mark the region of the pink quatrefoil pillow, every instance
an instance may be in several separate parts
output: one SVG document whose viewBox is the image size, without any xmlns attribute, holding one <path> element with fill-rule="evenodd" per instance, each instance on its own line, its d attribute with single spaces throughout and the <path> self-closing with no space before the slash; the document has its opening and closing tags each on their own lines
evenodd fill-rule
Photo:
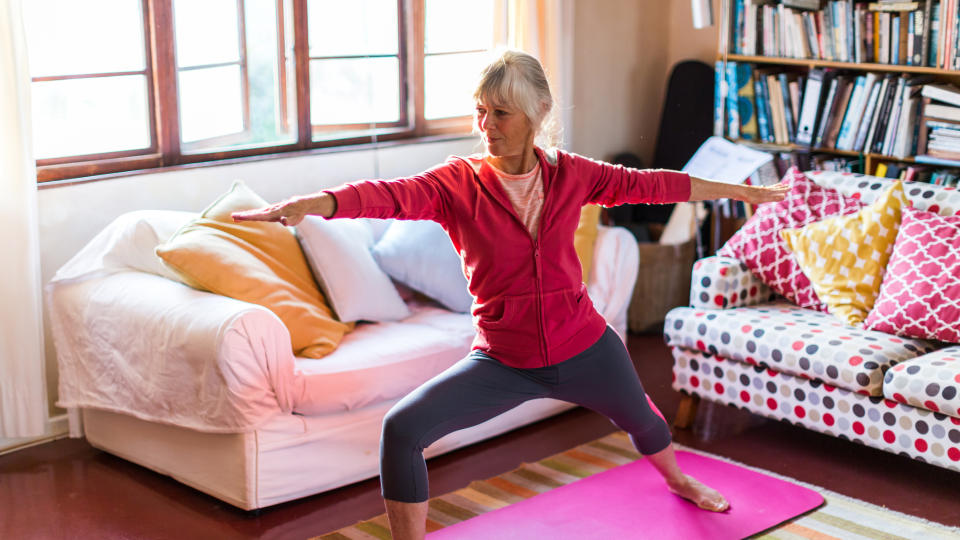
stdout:
<svg viewBox="0 0 960 540">
<path fill-rule="evenodd" d="M 877 299 L 864 324 L 864 328 L 911 337 L 960 343 L 960 216 L 942 216 L 931 212 L 904 208 L 901 224 Z"/>
<path fill-rule="evenodd" d="M 822 303 L 816 294 L 810 281 L 800 268 L 794 256 L 779 234 L 780 230 L 798 228 L 831 216 L 853 214 L 864 206 L 857 196 L 847 197 L 834 190 L 819 186 L 793 166 L 784 175 L 783 181 L 790 184 L 791 190 L 783 201 L 760 205 L 754 214 L 726 243 L 716 255 L 735 258 L 744 262 L 750 271 L 777 293 L 799 306 L 827 312 L 827 306 Z"/>
</svg>

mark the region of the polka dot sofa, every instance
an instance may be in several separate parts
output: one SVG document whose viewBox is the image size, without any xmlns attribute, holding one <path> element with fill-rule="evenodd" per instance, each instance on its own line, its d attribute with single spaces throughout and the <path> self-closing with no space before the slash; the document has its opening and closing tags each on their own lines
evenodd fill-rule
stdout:
<svg viewBox="0 0 960 540">
<path fill-rule="evenodd" d="M 734 406 L 759 414 L 960 472 L 960 346 L 955 338 L 948 341 L 921 339 L 849 326 L 833 315 L 810 307 L 802 307 L 773 292 L 740 259 L 715 255 L 695 262 L 691 287 L 691 306 L 672 309 L 665 320 L 665 338 L 674 355 L 673 387 L 684 394 L 677 419 L 677 427 L 689 427 L 701 398 Z M 813 172 L 804 174 L 818 186 L 839 192 L 842 200 L 859 199 L 867 205 L 893 184 L 892 180 L 848 173 Z M 904 192 L 914 208 L 946 216 L 960 215 L 960 191 L 923 183 L 904 183 Z M 953 301 L 952 321 L 945 321 L 956 329 L 960 297 L 960 252 L 954 239 L 951 265 L 937 272 L 952 281 Z M 884 280 L 891 279 L 893 273 L 888 265 Z"/>
</svg>

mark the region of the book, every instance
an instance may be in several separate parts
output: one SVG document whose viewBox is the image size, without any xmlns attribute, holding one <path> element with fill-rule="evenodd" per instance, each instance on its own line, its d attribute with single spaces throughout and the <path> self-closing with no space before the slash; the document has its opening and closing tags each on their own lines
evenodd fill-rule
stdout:
<svg viewBox="0 0 960 540">
<path fill-rule="evenodd" d="M 719 60 L 715 62 L 714 115 L 714 122 L 713 133 L 717 136 L 723 136 L 726 122 L 725 115 L 726 94 L 725 90 L 725 69 L 723 65 L 723 61 Z"/>
<path fill-rule="evenodd" d="M 924 0 L 923 15 L 923 24 L 920 59 L 916 64 L 923 66 L 930 65 L 929 61 L 930 51 L 930 46 L 932 34 L 932 10 L 933 0 Z"/>
<path fill-rule="evenodd" d="M 868 4 L 868 9 L 872 11 L 890 11 L 894 12 L 911 11 L 918 9 L 921 6 L 919 2 L 876 2 Z"/>
<path fill-rule="evenodd" d="M 878 28 L 876 37 L 878 42 L 877 59 L 877 63 L 890 63 L 890 41 L 891 15 L 887 12 L 882 12 L 877 15 Z"/>
<path fill-rule="evenodd" d="M 823 8 L 824 0 L 783 0 L 783 5 L 788 7 L 806 10 L 819 10 Z"/>
<path fill-rule="evenodd" d="M 879 98 L 882 85 L 882 81 L 874 84 L 868 97 L 862 118 L 855 137 L 853 145 L 850 149 L 857 152 L 862 152 L 865 145 L 866 139 L 875 116 L 876 109 Z"/>
<path fill-rule="evenodd" d="M 835 141 L 834 148 L 841 150 L 846 150 L 848 146 L 852 146 L 852 138 L 856 133 L 852 133 L 862 114 L 863 103 L 865 99 L 866 87 L 866 75 L 860 75 L 855 78 L 853 82 L 849 100 L 846 106 L 840 123 Z"/>
<path fill-rule="evenodd" d="M 753 79 L 755 99 L 755 108 L 757 117 L 758 131 L 758 140 L 765 142 L 772 140 L 770 133 L 770 128 L 769 119 L 766 110 L 766 105 L 764 102 L 762 87 L 760 77 L 755 76 Z"/>
<path fill-rule="evenodd" d="M 774 141 L 778 144 L 786 144 L 788 140 L 785 131 L 785 122 L 780 89 L 777 77 L 773 74 L 767 74 L 765 94 L 769 100 L 774 137 Z"/>
<path fill-rule="evenodd" d="M 928 117 L 945 119 L 949 120 L 960 121 L 960 107 L 944 104 L 934 103 L 932 102 L 925 106 L 924 115 Z"/>
<path fill-rule="evenodd" d="M 818 119 L 818 113 L 825 87 L 824 82 L 828 72 L 820 68 L 813 68 L 808 74 L 803 94 L 795 140 L 798 145 L 812 146 Z"/>
<path fill-rule="evenodd" d="M 912 24 L 911 27 L 911 34 L 910 59 L 909 64 L 919 66 L 923 65 L 922 60 L 923 42 L 925 34 L 925 27 L 924 20 L 925 14 L 922 9 L 911 13 Z"/>
<path fill-rule="evenodd" d="M 898 34 L 894 34 L 894 39 L 898 39 L 898 52 L 895 58 L 897 64 L 903 65 L 907 64 L 909 37 L 911 26 L 909 22 L 908 14 L 905 12 L 899 14 L 898 19 L 899 21 Z"/>
<path fill-rule="evenodd" d="M 890 55 L 888 63 L 893 64 L 899 64 L 900 50 L 901 39 L 900 41 L 901 17 L 896 13 L 890 15 Z"/>
<path fill-rule="evenodd" d="M 938 47 L 940 35 L 940 11 L 941 5 L 939 1 L 932 6 L 931 14 L 930 30 L 928 40 L 929 45 L 928 50 L 929 55 L 927 59 L 927 66 L 937 67 L 939 58 L 939 49 Z"/>
<path fill-rule="evenodd" d="M 885 132 L 879 152 L 884 155 L 891 155 L 894 139 L 899 123 L 900 114 L 902 109 L 903 96 L 906 80 L 904 77 L 898 77 L 895 94 L 892 103 Z"/>
<path fill-rule="evenodd" d="M 891 74 L 883 100 L 875 131 L 871 140 L 871 145 L 869 151 L 872 153 L 882 153 L 884 140 L 896 93 L 899 78 Z"/>
<path fill-rule="evenodd" d="M 839 77 L 834 77 L 829 83 L 826 95 L 823 100 L 818 115 L 819 119 L 817 123 L 817 130 L 813 140 L 813 147 L 821 147 L 829 121 L 829 116 L 836 98 L 838 87 L 840 84 Z"/>
<path fill-rule="evenodd" d="M 726 67 L 726 89 L 727 133 L 730 138 L 737 139 L 740 137 L 740 126 L 738 101 L 738 97 L 736 92 L 737 86 L 736 78 L 737 62 L 727 62 Z"/>
<path fill-rule="evenodd" d="M 889 105 L 888 101 L 888 97 L 891 91 L 894 74 L 887 74 L 882 82 L 877 104 L 862 151 L 866 153 L 870 153 L 874 152 L 875 144 L 879 134 L 882 130 Z"/>
<path fill-rule="evenodd" d="M 799 122 L 800 110 L 800 94 L 801 82 L 797 79 L 788 81 L 788 87 L 790 98 L 791 110 L 794 120 L 794 129 L 791 134 L 791 139 L 794 141 L 797 133 L 796 126 Z"/>
<path fill-rule="evenodd" d="M 917 154 L 926 154 L 928 136 L 935 130 L 955 130 L 960 131 L 960 121 L 954 121 L 943 119 L 932 118 L 927 115 L 927 109 L 931 103 L 931 98 L 921 96 L 921 101 L 918 110 L 918 131 Z"/>
<path fill-rule="evenodd" d="M 737 84 L 735 90 L 737 97 L 738 111 L 740 126 L 740 137 L 747 140 L 753 140 L 757 138 L 758 134 L 758 129 L 755 111 L 755 98 L 753 80 L 753 69 L 751 64 L 745 63 L 739 63 L 736 68 L 737 74 L 736 80 Z"/>
<path fill-rule="evenodd" d="M 827 148 L 836 148 L 837 141 L 841 127 L 852 97 L 853 90 L 856 85 L 856 79 L 847 76 L 843 77 L 837 90 L 837 95 L 829 115 L 829 123 L 825 132 L 823 140 L 820 147 Z"/>
<path fill-rule="evenodd" d="M 785 125 L 787 142 L 793 142 L 795 139 L 795 123 L 791 103 L 791 98 L 788 79 L 786 73 L 781 72 L 778 75 L 779 84 L 784 108 Z"/>
<path fill-rule="evenodd" d="M 922 95 L 931 99 L 954 105 L 960 107 L 960 88 L 951 84 L 925 84 L 922 89 Z"/>
<path fill-rule="evenodd" d="M 886 171 L 883 176 L 886 178 L 890 178 L 895 179 L 899 178 L 901 173 L 903 169 L 899 164 L 893 163 L 887 163 Z"/>
<path fill-rule="evenodd" d="M 914 92 L 911 90 L 904 90 L 906 92 L 895 139 L 891 152 L 893 156 L 903 159 L 913 152 L 913 137 L 915 121 L 919 99 L 919 92 Z"/>
</svg>

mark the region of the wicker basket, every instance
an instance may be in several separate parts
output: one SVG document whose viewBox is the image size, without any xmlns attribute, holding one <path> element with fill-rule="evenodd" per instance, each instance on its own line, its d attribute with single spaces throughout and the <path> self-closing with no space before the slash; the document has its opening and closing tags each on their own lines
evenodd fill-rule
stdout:
<svg viewBox="0 0 960 540">
<path fill-rule="evenodd" d="M 639 243 L 639 268 L 637 280 L 628 312 L 628 327 L 631 332 L 647 332 L 660 331 L 667 312 L 675 307 L 689 305 L 690 279 L 696 251 L 696 240 L 692 239 L 684 244 L 672 245 L 664 245 L 657 243 Z"/>
</svg>

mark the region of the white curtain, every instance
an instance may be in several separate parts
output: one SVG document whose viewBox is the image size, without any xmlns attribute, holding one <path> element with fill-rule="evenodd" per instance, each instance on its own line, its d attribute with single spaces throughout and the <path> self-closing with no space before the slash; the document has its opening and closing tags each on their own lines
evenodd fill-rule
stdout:
<svg viewBox="0 0 960 540">
<path fill-rule="evenodd" d="M 569 138 L 566 129 L 570 128 L 572 119 L 573 87 L 572 79 L 573 73 L 572 43 L 573 25 L 573 0 L 507 0 L 507 43 L 509 47 L 519 49 L 536 56 L 544 67 L 555 99 L 559 106 L 558 110 L 560 125 L 565 128 L 561 146 L 565 148 L 569 146 Z"/>
<path fill-rule="evenodd" d="M 20 0 L 0 0 L 0 232 L 0 252 L 3 262 L 0 266 L 0 438 L 36 437 L 44 434 L 47 416 L 45 391 L 41 304 L 41 288 L 35 164 L 32 153 L 30 89 L 30 79 Z"/>
</svg>

